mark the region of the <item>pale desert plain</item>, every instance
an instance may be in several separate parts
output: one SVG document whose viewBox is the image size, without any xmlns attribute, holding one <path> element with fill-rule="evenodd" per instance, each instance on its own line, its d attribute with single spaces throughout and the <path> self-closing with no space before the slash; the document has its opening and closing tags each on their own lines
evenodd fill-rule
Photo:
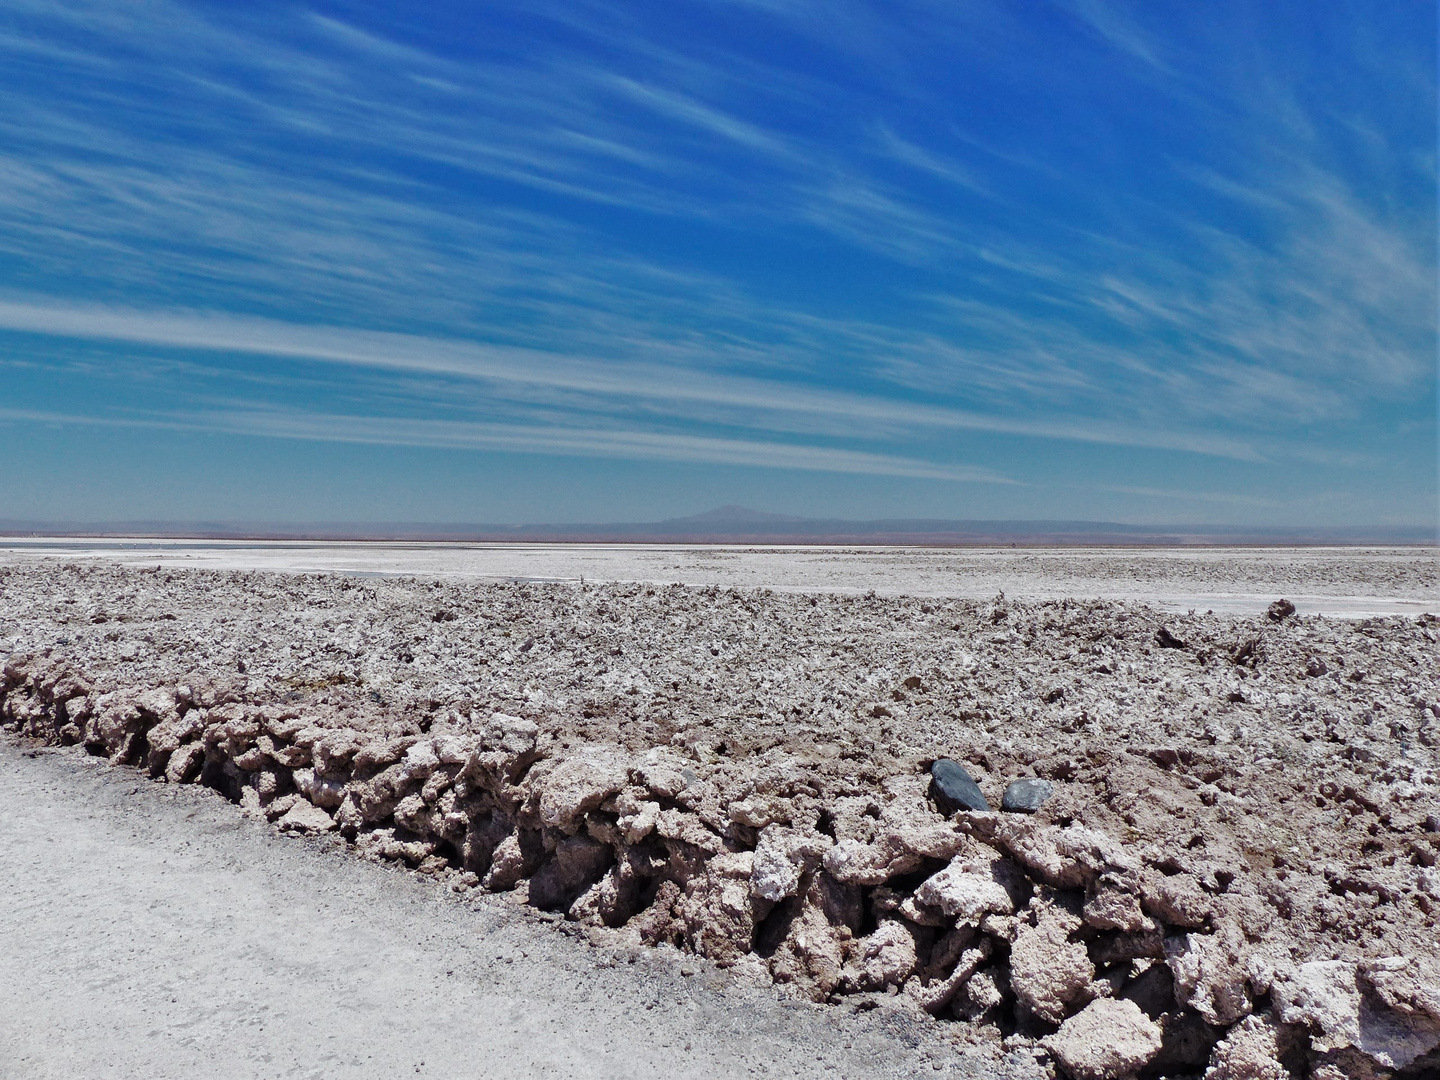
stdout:
<svg viewBox="0 0 1440 1080">
<path fill-rule="evenodd" d="M 0 863 L 11 886 L 0 901 L 0 1074 L 17 1076 L 786 1075 L 1415 1080 L 1440 1074 L 1440 579 L 1435 548 L 1000 549 L 219 542 L 29 538 L 0 540 L 0 714 L 5 728 Z M 957 805 L 931 767 L 948 758 L 973 778 L 986 805 Z"/>
</svg>

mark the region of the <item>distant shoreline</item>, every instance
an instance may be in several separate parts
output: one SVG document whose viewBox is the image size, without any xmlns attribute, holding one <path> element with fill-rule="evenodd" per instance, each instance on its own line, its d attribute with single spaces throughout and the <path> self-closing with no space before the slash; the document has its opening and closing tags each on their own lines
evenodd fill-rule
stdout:
<svg viewBox="0 0 1440 1080">
<path fill-rule="evenodd" d="M 617 546 L 826 548 L 831 547 L 1042 550 L 1060 548 L 1148 549 L 1337 548 L 1391 547 L 1396 548 L 1440 548 L 1440 542 L 1380 536 L 1361 538 L 1308 537 L 1286 538 L 1241 535 L 1223 538 L 1164 535 L 1141 539 L 1098 536 L 1045 536 L 1020 538 L 982 537 L 894 537 L 870 535 L 806 536 L 695 536 L 521 535 L 515 536 L 469 535 L 228 534 L 16 533 L 0 531 L 0 542 L 95 541 L 150 543 L 272 543 L 468 545 L 473 544 L 613 545 Z"/>
<path fill-rule="evenodd" d="M 213 534 L 11 533 L 0 531 L 0 543 L 15 541 L 99 541 L 149 543 L 304 543 L 381 545 L 392 544 L 456 545 L 475 544 L 613 545 L 617 546 L 826 548 L 835 547 L 967 549 L 1142 549 L 1345 548 L 1349 547 L 1440 548 L 1435 539 L 1417 540 L 1378 536 L 1360 539 L 1319 537 L 1283 538 L 1249 536 L 1223 537 L 1158 536 L 1144 539 L 1085 536 L 1048 536 L 1013 539 L 976 537 L 970 538 L 858 536 L 688 536 L 524 535 L 516 536 L 466 535 Z"/>
<path fill-rule="evenodd" d="M 674 545 L 855 546 L 951 548 L 1153 547 L 1327 547 L 1374 546 L 1430 547 L 1440 545 L 1440 533 L 1431 525 L 1274 526 L 1166 524 L 1145 525 L 1073 520 L 815 519 L 763 513 L 740 507 L 725 507 L 704 514 L 655 522 L 492 524 L 453 522 L 100 521 L 0 520 L 0 540 L 27 540 L 375 543 L 500 543 Z"/>
</svg>

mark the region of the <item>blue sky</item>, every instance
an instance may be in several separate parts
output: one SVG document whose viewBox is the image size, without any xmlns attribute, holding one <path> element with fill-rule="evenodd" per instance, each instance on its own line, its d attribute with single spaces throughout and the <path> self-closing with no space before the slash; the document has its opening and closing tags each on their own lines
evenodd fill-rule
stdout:
<svg viewBox="0 0 1440 1080">
<path fill-rule="evenodd" d="M 655 519 L 735 502 L 773 511 L 844 517 L 1084 518 L 1158 523 L 1357 524 L 1436 520 L 1436 9 L 1431 3 L 1247 3 L 685 0 L 656 3 L 233 3 L 0 1 L 0 518 L 475 522 Z"/>
</svg>

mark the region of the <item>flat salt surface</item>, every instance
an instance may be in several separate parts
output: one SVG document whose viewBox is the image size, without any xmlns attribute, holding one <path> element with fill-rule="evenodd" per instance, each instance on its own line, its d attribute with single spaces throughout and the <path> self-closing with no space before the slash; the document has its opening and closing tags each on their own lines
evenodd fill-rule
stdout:
<svg viewBox="0 0 1440 1080">
<path fill-rule="evenodd" d="M 30 537 L 0 538 L 0 565 L 46 560 L 104 560 L 126 565 L 285 572 L 328 572 L 380 576 L 407 575 L 509 580 L 675 583 L 804 592 L 838 592 L 988 598 L 1000 593 L 1024 599 L 1097 598 L 1145 602 L 1164 610 L 1256 614 L 1281 595 L 1295 603 L 1300 613 L 1352 618 L 1440 611 L 1440 549 L 1427 547 L 1071 548 L 948 548 L 852 546 L 344 542 Z"/>
</svg>

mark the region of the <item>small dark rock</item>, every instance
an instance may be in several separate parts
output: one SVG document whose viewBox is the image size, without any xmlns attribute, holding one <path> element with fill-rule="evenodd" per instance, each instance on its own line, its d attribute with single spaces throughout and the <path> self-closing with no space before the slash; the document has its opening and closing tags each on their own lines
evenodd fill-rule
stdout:
<svg viewBox="0 0 1440 1080">
<path fill-rule="evenodd" d="M 1274 621 L 1280 621 L 1294 614 L 1296 610 L 1295 605 L 1288 600 L 1282 598 L 1270 604 L 1267 611 L 1268 617 Z"/>
<path fill-rule="evenodd" d="M 1328 673 L 1328 667 L 1321 658 L 1313 657 L 1308 660 L 1305 670 L 1305 674 L 1309 677 L 1313 678 L 1323 676 Z"/>
<path fill-rule="evenodd" d="M 922 681 L 919 676 L 911 675 L 904 680 L 903 684 L 905 688 L 912 690 L 919 690 L 922 686 Z"/>
<path fill-rule="evenodd" d="M 1042 779 L 1021 779 L 1012 782 L 1007 786 L 1002 799 L 1002 810 L 1013 812 L 1034 813 L 1048 799 L 1053 795 L 1054 787 L 1049 781 Z"/>
<path fill-rule="evenodd" d="M 942 758 L 935 761 L 931 768 L 933 794 L 942 813 L 948 815 L 960 810 L 989 811 L 990 807 L 975 781 L 961 764 L 951 759 Z"/>
<path fill-rule="evenodd" d="M 1155 639 L 1161 648 L 1168 649 L 1187 649 L 1187 643 L 1173 634 L 1165 626 L 1156 630 Z"/>
</svg>

